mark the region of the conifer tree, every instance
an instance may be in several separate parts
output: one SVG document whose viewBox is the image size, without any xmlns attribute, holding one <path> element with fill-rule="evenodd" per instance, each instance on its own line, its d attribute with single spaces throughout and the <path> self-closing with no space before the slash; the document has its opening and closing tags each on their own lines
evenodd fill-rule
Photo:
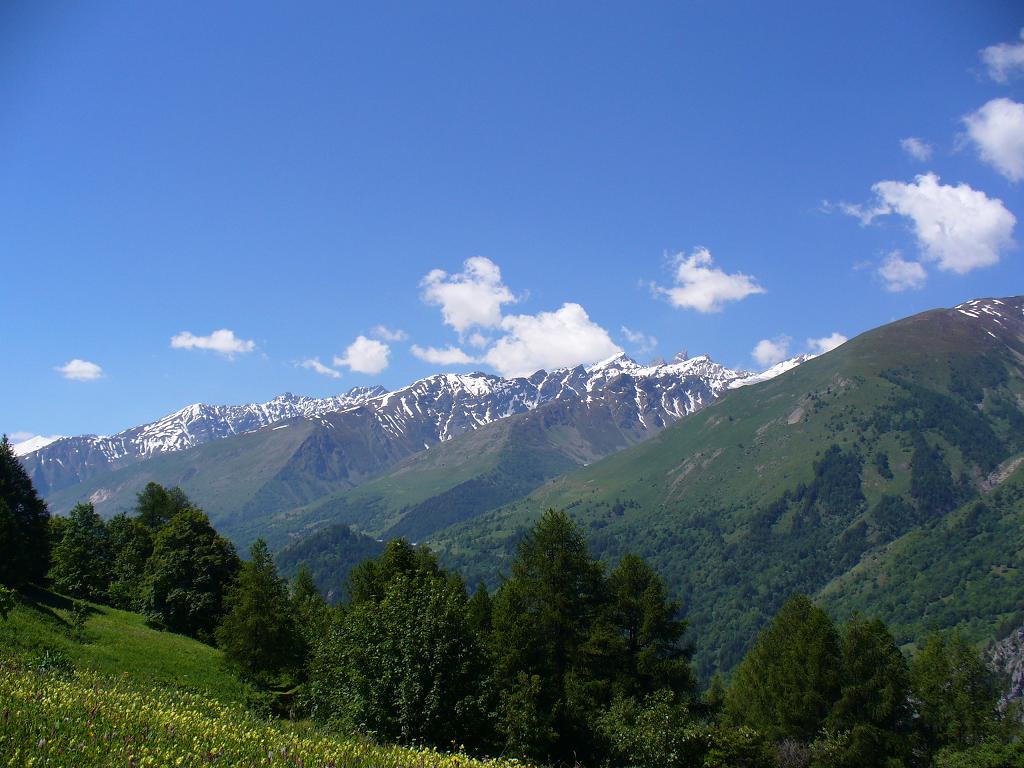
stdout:
<svg viewBox="0 0 1024 768">
<path fill-rule="evenodd" d="M 286 581 L 279 576 L 265 541 L 259 538 L 250 548 L 250 559 L 242 564 L 236 580 L 227 593 L 225 600 L 226 613 L 216 632 L 216 638 L 226 657 L 247 676 L 264 683 L 269 683 L 284 671 L 294 671 L 302 664 L 304 641 L 298 627 L 294 607 L 289 595 Z"/>
<path fill-rule="evenodd" d="M 789 739 L 810 742 L 817 736 L 840 693 L 842 662 L 839 637 L 830 618 L 806 596 L 798 595 L 789 599 L 759 636 L 755 644 L 737 668 L 727 695 L 726 709 L 732 721 L 754 727 L 775 742 Z"/>
<path fill-rule="evenodd" d="M 498 719 L 510 749 L 540 759 L 572 759 L 574 746 L 592 742 L 589 726 L 593 694 L 588 685 L 593 682 L 582 649 L 607 598 L 602 566 L 590 554 L 581 531 L 564 512 L 549 509 L 521 541 L 511 568 L 511 576 L 501 587 L 494 598 L 491 639 L 496 663 L 496 683 L 502 697 Z"/>
<path fill-rule="evenodd" d="M 15 455 L 7 436 L 0 437 L 0 584 L 15 586 L 41 581 L 47 575 L 50 560 L 49 515 L 45 502 L 39 497 L 28 475 Z"/>
</svg>

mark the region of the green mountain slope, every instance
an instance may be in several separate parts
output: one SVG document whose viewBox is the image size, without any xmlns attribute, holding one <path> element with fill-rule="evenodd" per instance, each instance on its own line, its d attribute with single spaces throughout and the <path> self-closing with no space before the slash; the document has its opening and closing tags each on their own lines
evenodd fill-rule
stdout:
<svg viewBox="0 0 1024 768">
<path fill-rule="evenodd" d="M 554 401 L 527 413 L 504 418 L 409 457 L 381 476 L 276 516 L 268 525 L 260 523 L 259 533 L 275 546 L 301 535 L 313 535 L 316 528 L 342 524 L 381 538 L 403 537 L 415 542 L 425 540 L 435 532 L 473 518 L 526 495 L 551 479 L 649 438 L 655 431 L 640 424 L 636 418 L 623 419 L 617 412 L 616 398 L 599 396 L 588 401 Z"/>
<path fill-rule="evenodd" d="M 587 529 L 594 549 L 609 560 L 631 550 L 651 559 L 681 597 L 701 646 L 697 659 L 702 672 L 732 668 L 759 627 L 792 591 L 816 592 L 898 537 L 940 519 L 983 490 L 984 479 L 1004 460 L 1024 449 L 1024 376 L 1024 300 L 1018 298 L 982 302 L 923 313 L 867 333 L 775 380 L 735 391 L 642 444 L 545 484 L 524 499 L 431 535 L 427 540 L 470 577 L 494 580 L 522 531 L 547 507 L 567 508 Z"/>
<path fill-rule="evenodd" d="M 111 676 L 124 676 L 140 684 L 159 685 L 202 693 L 226 703 L 244 702 L 248 689 L 226 668 L 221 651 L 191 638 L 149 628 L 141 615 L 81 601 L 85 608 L 84 623 L 76 627 L 74 603 L 66 597 L 40 589 L 30 589 L 20 594 L 15 608 L 5 621 L 0 621 L 0 656 L 27 656 L 35 665 L 46 666 L 62 664 Z"/>
<path fill-rule="evenodd" d="M 278 427 L 211 442 L 188 451 L 164 454 L 106 474 L 52 494 L 46 499 L 52 513 L 64 513 L 79 501 L 92 501 L 104 517 L 134 507 L 136 495 L 151 480 L 167 487 L 179 486 L 206 511 L 216 527 L 230 537 L 241 527 L 254 498 L 260 490 L 277 476 L 316 428 L 313 422 L 299 419 Z"/>
</svg>

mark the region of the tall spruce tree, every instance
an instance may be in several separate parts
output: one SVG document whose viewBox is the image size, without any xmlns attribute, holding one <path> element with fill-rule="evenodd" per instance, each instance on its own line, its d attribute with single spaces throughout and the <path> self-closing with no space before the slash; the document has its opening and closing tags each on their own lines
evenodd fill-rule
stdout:
<svg viewBox="0 0 1024 768">
<path fill-rule="evenodd" d="M 607 599 L 606 584 L 601 564 L 591 556 L 581 531 L 563 511 L 548 510 L 520 543 L 511 567 L 511 576 L 499 589 L 493 601 L 491 642 L 496 665 L 495 676 L 501 699 L 498 728 L 505 734 L 507 749 L 539 759 L 567 760 L 590 756 L 582 754 L 593 741 L 592 729 L 594 693 L 591 684 L 604 682 L 594 679 L 588 666 L 589 656 L 581 652 Z"/>
<path fill-rule="evenodd" d="M 842 679 L 840 696 L 833 707 L 828 721 L 836 732 L 847 732 L 848 738 L 840 763 L 851 768 L 883 768 L 910 759 L 912 743 L 912 712 L 909 702 L 909 674 L 907 661 L 883 622 L 855 616 L 845 625 L 842 635 Z"/>
<path fill-rule="evenodd" d="M 789 599 L 759 636 L 755 644 L 737 668 L 727 695 L 726 708 L 732 721 L 751 726 L 775 741 L 792 740 L 810 742 L 817 736 L 839 695 L 842 677 L 842 659 L 839 636 L 830 618 L 806 596 L 798 595 Z"/>
<path fill-rule="evenodd" d="M 250 559 L 243 563 L 236 579 L 225 597 L 226 614 L 216 630 L 216 639 L 228 659 L 249 678 L 268 685 L 284 672 L 296 672 L 301 665 L 305 654 L 303 637 L 299 630 L 295 608 L 290 598 L 287 583 L 278 573 L 265 541 L 259 538 L 250 548 Z"/>
<path fill-rule="evenodd" d="M 50 559 L 49 514 L 45 503 L 38 495 L 30 479 L 15 454 L 7 436 L 0 437 L 0 583 L 16 587 L 32 582 L 42 581 L 48 572 Z"/>
</svg>

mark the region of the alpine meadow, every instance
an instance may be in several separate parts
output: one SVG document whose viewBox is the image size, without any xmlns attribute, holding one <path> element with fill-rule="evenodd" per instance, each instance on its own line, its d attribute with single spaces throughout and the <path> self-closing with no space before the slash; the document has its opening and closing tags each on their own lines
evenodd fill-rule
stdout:
<svg viewBox="0 0 1024 768">
<path fill-rule="evenodd" d="M 4 305 L 0 391 L 0 766 L 256 766 L 358 768 L 1024 768 L 1024 287 L 1017 217 L 1024 209 L 1024 13 L 1010 0 L 936 3 L 654 3 L 641 6 L 309 3 L 48 5 L 16 0 L 1 7 L 0 274 Z"/>
</svg>

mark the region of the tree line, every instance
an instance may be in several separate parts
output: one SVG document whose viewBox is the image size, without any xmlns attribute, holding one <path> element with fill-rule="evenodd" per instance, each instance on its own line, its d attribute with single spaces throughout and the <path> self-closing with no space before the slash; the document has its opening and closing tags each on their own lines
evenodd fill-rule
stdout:
<svg viewBox="0 0 1024 768">
<path fill-rule="evenodd" d="M 805 595 L 792 597 L 764 629 L 728 681 L 716 677 L 703 692 L 691 669 L 685 623 L 664 582 L 643 559 L 627 554 L 611 569 L 591 555 L 581 530 L 566 513 L 549 509 L 519 543 L 508 577 L 492 595 L 481 585 L 473 592 L 427 548 L 391 540 L 381 555 L 351 570 L 346 604 L 328 607 L 305 568 L 291 584 L 280 576 L 265 543 L 257 540 L 244 562 L 180 490 L 147 485 L 133 512 L 102 521 L 89 504 L 78 505 L 67 518 L 49 517 L 5 440 L 0 448 L 0 512 L 8 510 L 0 543 L 3 583 L 15 587 L 49 578 L 55 588 L 70 595 L 143 612 L 153 624 L 218 645 L 238 674 L 279 698 L 289 710 L 333 728 L 389 742 L 418 743 L 552 764 L 780 768 L 1018 766 L 1024 759 L 1015 719 L 998 708 L 1001 682 L 958 635 L 934 635 L 908 660 L 882 622 L 856 616 L 839 627 Z M 46 566 L 10 568 L 13 543 L 31 540 Z"/>
</svg>

